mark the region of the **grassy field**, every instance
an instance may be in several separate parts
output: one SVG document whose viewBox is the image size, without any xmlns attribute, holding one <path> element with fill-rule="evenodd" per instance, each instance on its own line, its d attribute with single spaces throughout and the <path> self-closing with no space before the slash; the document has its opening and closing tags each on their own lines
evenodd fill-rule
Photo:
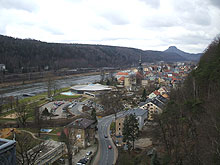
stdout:
<svg viewBox="0 0 220 165">
<path fill-rule="evenodd" d="M 65 100 L 74 99 L 82 97 L 81 95 L 77 95 L 69 96 L 58 94 L 60 95 L 55 96 L 53 99 L 58 101 L 61 100 Z"/>
<path fill-rule="evenodd" d="M 5 103 L 2 107 L 2 113 L 0 113 L 0 118 L 10 115 L 15 113 L 14 107 L 15 108 L 17 103 L 15 102 L 18 102 L 18 105 L 25 104 L 27 104 L 29 108 L 28 108 L 27 112 L 29 117 L 28 116 L 28 121 L 33 121 L 34 119 L 34 107 L 40 106 L 50 101 L 47 98 L 47 92 L 45 92 L 43 93 L 38 94 L 35 96 L 29 97 L 18 100 L 14 99 L 16 98 L 11 98 L 10 103 L 6 104 Z M 69 90 L 69 86 L 68 88 L 63 88 L 56 91 L 57 95 L 54 98 L 54 100 L 64 100 L 73 99 L 81 97 L 82 96 L 76 95 L 72 96 L 68 96 L 60 95 L 61 92 L 67 91 Z M 6 120 L 14 120 L 12 119 L 3 119 Z"/>
</svg>

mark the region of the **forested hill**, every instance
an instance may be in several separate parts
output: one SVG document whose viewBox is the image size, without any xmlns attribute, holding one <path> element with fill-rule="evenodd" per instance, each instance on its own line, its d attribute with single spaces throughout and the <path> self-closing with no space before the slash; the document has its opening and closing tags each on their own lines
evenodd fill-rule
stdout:
<svg viewBox="0 0 220 165">
<path fill-rule="evenodd" d="M 167 162 L 167 164 L 180 164 L 184 165 L 193 164 L 205 164 L 220 165 L 220 91 L 220 38 L 217 38 L 210 44 L 201 58 L 198 66 L 199 67 L 192 71 L 185 82 L 184 86 L 171 92 L 170 97 L 170 101 L 162 114 L 158 118 L 159 130 L 157 137 L 161 137 L 161 141 L 164 147 L 164 158 Z"/>
<path fill-rule="evenodd" d="M 182 57 L 188 59 L 186 60 L 195 61 L 199 61 L 200 57 L 201 57 L 202 53 L 196 53 L 198 54 L 191 53 L 187 53 L 183 51 L 180 50 L 174 46 L 171 46 L 166 50 L 163 52 L 171 52 L 176 53 L 182 56 Z"/>
<path fill-rule="evenodd" d="M 51 69 L 69 68 L 92 67 L 104 67 L 109 66 L 113 67 L 122 66 L 128 66 L 134 64 L 138 64 L 139 57 L 141 54 L 143 62 L 168 61 L 185 61 L 186 59 L 175 53 L 155 51 L 145 51 L 138 49 L 122 47 L 110 46 L 95 45 L 77 44 L 71 44 L 49 43 L 34 40 L 26 39 L 17 39 L 10 37 L 0 35 L 0 63 L 5 64 L 9 72 L 12 72 L 17 69 L 24 68 L 37 67 L 39 70 L 47 66 Z"/>
</svg>

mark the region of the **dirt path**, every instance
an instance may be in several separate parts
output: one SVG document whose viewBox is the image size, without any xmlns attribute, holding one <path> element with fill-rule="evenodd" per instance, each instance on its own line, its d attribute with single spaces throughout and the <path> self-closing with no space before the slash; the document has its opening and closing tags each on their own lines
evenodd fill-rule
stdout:
<svg viewBox="0 0 220 165">
<path fill-rule="evenodd" d="M 35 136 L 35 134 L 29 131 L 25 130 L 20 130 L 21 132 L 25 132 L 31 134 L 31 135 L 34 139 L 41 140 L 41 141 L 43 140 Z"/>
</svg>

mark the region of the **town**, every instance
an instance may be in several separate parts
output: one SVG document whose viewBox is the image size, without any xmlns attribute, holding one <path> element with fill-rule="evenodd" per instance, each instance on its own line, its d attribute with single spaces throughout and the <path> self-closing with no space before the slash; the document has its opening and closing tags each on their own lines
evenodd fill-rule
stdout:
<svg viewBox="0 0 220 165">
<path fill-rule="evenodd" d="M 167 63 L 162 61 L 155 63 L 142 63 L 140 56 L 138 66 L 123 70 L 111 71 L 102 70 L 100 74 L 100 81 L 92 84 L 83 84 L 71 86 L 63 89 L 52 89 L 52 82 L 48 80 L 47 92 L 41 93 L 34 96 L 27 95 L 22 99 L 18 99 L 13 97 L 9 97 L 6 103 L 1 105 L 1 128 L 0 132 L 1 142 L 1 152 L 9 162 L 20 162 L 20 164 L 75 164 L 79 165 L 88 164 L 125 164 L 126 154 L 135 148 L 139 152 L 153 152 L 154 146 L 149 130 L 155 125 L 154 118 L 161 114 L 169 99 L 170 91 L 181 86 L 189 73 L 196 68 L 196 64 L 192 62 L 183 62 Z M 151 153 L 150 155 L 141 161 L 151 162 Z M 12 154 L 7 155 L 8 152 Z"/>
<path fill-rule="evenodd" d="M 0 165 L 169 165 L 220 165 L 220 22 L 220 0 L 170 0 L 166 1 L 158 0 L 30 0 L 0 0 Z"/>
</svg>

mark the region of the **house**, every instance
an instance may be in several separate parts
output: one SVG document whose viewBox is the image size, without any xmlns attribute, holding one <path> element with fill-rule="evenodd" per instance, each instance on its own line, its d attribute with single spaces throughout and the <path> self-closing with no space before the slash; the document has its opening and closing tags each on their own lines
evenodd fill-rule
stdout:
<svg viewBox="0 0 220 165">
<path fill-rule="evenodd" d="M 148 97 L 148 98 L 152 99 L 158 96 L 159 94 L 160 96 L 160 92 L 157 91 L 159 90 L 155 90 L 155 91 L 151 93 Z"/>
<path fill-rule="evenodd" d="M 86 148 L 86 147 L 94 144 L 95 142 L 95 136 L 96 124 L 94 120 L 90 120 L 85 118 L 80 118 L 78 119 L 77 119 L 71 123 L 67 125 L 67 128 L 70 128 L 71 136 L 72 139 L 76 139 L 76 141 L 75 145 L 80 148 Z"/>
<path fill-rule="evenodd" d="M 116 119 L 116 135 L 115 133 L 116 139 L 121 145 L 123 136 L 122 132 L 124 125 L 123 126 L 124 122 L 126 116 L 131 114 L 136 115 L 136 117 L 138 121 L 139 130 L 142 130 L 143 125 L 144 127 L 144 122 L 146 121 L 148 117 L 148 112 L 146 111 L 141 110 L 143 109 L 138 108 L 136 109 L 132 109 L 125 112 L 123 116 Z"/>
<path fill-rule="evenodd" d="M 130 79 L 127 77 L 125 77 L 124 80 L 124 87 L 129 88 L 131 85 Z"/>
<path fill-rule="evenodd" d="M 162 113 L 162 108 L 164 105 L 164 104 L 156 99 L 153 100 L 148 102 L 140 107 L 142 109 L 148 111 L 148 120 L 153 120 L 153 114 L 157 114 Z"/>
<path fill-rule="evenodd" d="M 148 86 L 149 84 L 148 80 L 149 81 L 148 79 L 144 79 L 144 81 L 143 79 L 141 83 L 143 87 L 144 86 Z"/>
<path fill-rule="evenodd" d="M 156 97 L 157 95 L 153 92 L 147 97 L 151 99 L 152 99 Z"/>
<path fill-rule="evenodd" d="M 162 87 L 158 89 L 158 92 L 162 95 L 168 92 L 166 88 L 164 87 Z"/>
<path fill-rule="evenodd" d="M 169 100 L 161 95 L 157 96 L 156 98 L 154 98 L 163 104 L 164 104 Z"/>
<path fill-rule="evenodd" d="M 118 81 L 120 84 L 124 84 L 125 78 L 124 76 L 123 76 L 119 78 Z"/>
<path fill-rule="evenodd" d="M 118 72 L 115 77 L 117 78 L 117 81 L 120 77 L 124 76 L 122 77 L 129 77 L 129 73 L 127 72 Z"/>
</svg>

